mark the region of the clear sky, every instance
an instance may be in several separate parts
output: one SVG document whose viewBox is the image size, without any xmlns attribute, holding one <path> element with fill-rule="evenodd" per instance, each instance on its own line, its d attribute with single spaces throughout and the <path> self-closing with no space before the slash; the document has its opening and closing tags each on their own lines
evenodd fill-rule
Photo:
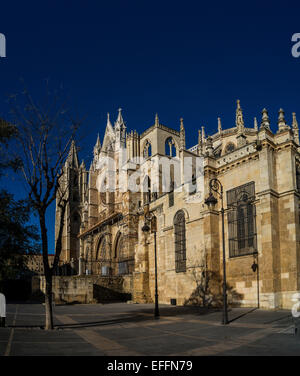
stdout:
<svg viewBox="0 0 300 376">
<path fill-rule="evenodd" d="M 7 58 L 0 58 L 0 115 L 5 117 L 8 112 L 6 96 L 21 89 L 19 78 L 23 78 L 31 91 L 38 96 L 47 78 L 52 86 L 63 87 L 76 112 L 85 117 L 84 126 L 86 137 L 79 156 L 89 165 L 98 131 L 102 140 L 108 111 L 114 122 L 119 107 L 123 108 L 123 116 L 128 128 L 142 131 L 154 123 L 154 116 L 157 111 L 161 123 L 179 130 L 179 118 L 183 116 L 186 129 L 187 148 L 197 143 L 197 130 L 204 125 L 208 135 L 217 130 L 217 117 L 221 117 L 223 129 L 234 126 L 236 99 L 240 99 L 246 127 L 252 127 L 254 115 L 260 120 L 263 107 L 268 108 L 272 129 L 276 132 L 278 111 L 281 106 L 285 110 L 287 122 L 291 124 L 291 112 L 296 112 L 300 121 L 300 58 L 294 58 L 291 53 L 293 33 L 300 32 L 300 3 L 296 1 L 172 1 L 112 1 L 13 1 L 0 3 L 0 32 L 6 36 Z M 25 196 L 24 188 L 10 175 L 9 179 L 1 179 L 0 184 L 15 193 L 17 198 Z M 54 217 L 52 209 L 48 217 L 50 249 L 54 248 Z"/>
</svg>

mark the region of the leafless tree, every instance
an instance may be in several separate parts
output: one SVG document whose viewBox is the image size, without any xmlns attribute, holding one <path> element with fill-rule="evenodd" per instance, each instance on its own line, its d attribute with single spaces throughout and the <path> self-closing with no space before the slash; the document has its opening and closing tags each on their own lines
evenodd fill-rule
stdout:
<svg viewBox="0 0 300 376">
<path fill-rule="evenodd" d="M 35 100 L 26 87 L 20 94 L 11 96 L 10 102 L 12 121 L 17 130 L 16 142 L 13 152 L 21 162 L 21 175 L 27 189 L 32 206 L 38 216 L 39 220 L 42 244 L 42 254 L 45 278 L 45 330 L 53 329 L 52 296 L 52 277 L 58 265 L 62 246 L 62 238 L 66 206 L 68 202 L 67 185 L 62 183 L 63 170 L 71 144 L 78 132 L 80 121 L 73 119 L 61 94 L 57 92 L 51 92 L 47 83 L 44 99 Z M 52 266 L 49 265 L 48 256 L 48 242 L 46 220 L 47 210 L 56 198 L 60 221 L 56 240 L 54 261 Z"/>
<path fill-rule="evenodd" d="M 198 305 L 207 308 L 211 307 L 215 302 L 216 297 L 211 290 L 211 283 L 214 278 L 214 273 L 207 269 L 207 261 L 206 258 L 204 264 L 200 267 L 196 267 L 192 268 L 191 275 L 192 280 L 197 285 L 193 292 L 190 296 L 185 302 L 185 304 Z"/>
<path fill-rule="evenodd" d="M 201 306 L 205 308 L 222 307 L 223 305 L 223 296 L 221 287 L 223 282 L 222 276 L 216 271 L 209 270 L 206 256 L 202 266 L 194 265 L 190 275 L 191 279 L 196 286 L 189 298 L 185 301 L 184 305 L 196 305 Z M 231 285 L 227 284 L 228 304 L 233 304 L 233 301 L 237 306 L 239 301 L 243 298 L 243 295 L 238 293 Z"/>
</svg>

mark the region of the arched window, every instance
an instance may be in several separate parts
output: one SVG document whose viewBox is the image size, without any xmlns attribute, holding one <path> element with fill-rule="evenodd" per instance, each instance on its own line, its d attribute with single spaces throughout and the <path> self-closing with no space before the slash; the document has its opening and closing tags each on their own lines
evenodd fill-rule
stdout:
<svg viewBox="0 0 300 376">
<path fill-rule="evenodd" d="M 256 253 L 257 251 L 256 217 L 256 210 L 254 202 L 255 198 L 255 182 L 251 182 L 227 191 L 227 204 L 229 209 L 227 214 L 228 218 L 229 257 L 241 256 Z"/>
<path fill-rule="evenodd" d="M 176 155 L 176 150 L 175 143 L 172 137 L 170 137 L 166 139 L 165 144 L 165 155 L 172 156 L 170 157 L 175 157 Z"/>
<path fill-rule="evenodd" d="M 176 214 L 174 218 L 175 244 L 175 268 L 176 272 L 185 272 L 186 270 L 186 240 L 185 219 L 185 215 L 183 210 L 179 210 Z"/>
<path fill-rule="evenodd" d="M 147 140 L 145 145 L 144 148 L 143 153 L 143 157 L 146 159 L 152 156 L 152 150 L 151 143 Z"/>
<path fill-rule="evenodd" d="M 128 274 L 130 271 L 129 259 L 126 246 L 125 245 L 124 237 L 120 232 L 119 234 L 116 242 L 115 255 L 115 256 L 117 260 L 117 274 L 120 275 Z"/>
<path fill-rule="evenodd" d="M 108 276 L 110 275 L 111 265 L 111 261 L 109 245 L 106 240 L 106 236 L 103 236 L 99 242 L 96 254 L 96 274 L 100 274 L 103 276 Z"/>
</svg>

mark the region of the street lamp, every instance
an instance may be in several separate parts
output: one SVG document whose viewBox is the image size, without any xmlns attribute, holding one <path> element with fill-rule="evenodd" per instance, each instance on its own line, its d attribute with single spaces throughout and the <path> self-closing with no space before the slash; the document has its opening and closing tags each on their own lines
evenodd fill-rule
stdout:
<svg viewBox="0 0 300 376">
<path fill-rule="evenodd" d="M 151 231 L 154 235 L 154 244 L 155 264 L 155 307 L 154 316 L 157 320 L 159 317 L 158 294 L 157 273 L 157 245 L 156 241 L 157 225 L 157 220 L 156 216 L 149 212 L 149 204 L 144 205 L 144 215 L 145 221 L 142 230 L 144 233 L 148 233 L 151 228 Z M 150 223 L 151 227 L 149 227 L 148 223 L 146 223 L 150 221 Z"/>
<path fill-rule="evenodd" d="M 205 204 L 211 209 L 216 205 L 218 201 L 216 197 L 213 195 L 213 191 L 217 193 L 220 196 L 221 202 L 222 228 L 222 235 L 223 255 L 223 313 L 222 324 L 225 325 L 229 323 L 228 318 L 227 298 L 226 275 L 226 263 L 225 246 L 225 242 L 224 219 L 224 211 L 225 213 L 223 202 L 223 187 L 219 180 L 215 178 L 210 180 L 209 185 L 210 192 L 208 197 L 205 201 Z"/>
<path fill-rule="evenodd" d="M 257 272 L 257 307 L 260 308 L 259 290 L 259 269 L 258 260 L 258 256 L 257 254 L 255 255 L 254 253 L 254 257 L 253 264 L 252 263 L 251 268 L 254 273 Z M 257 257 L 257 261 L 256 259 Z"/>
</svg>

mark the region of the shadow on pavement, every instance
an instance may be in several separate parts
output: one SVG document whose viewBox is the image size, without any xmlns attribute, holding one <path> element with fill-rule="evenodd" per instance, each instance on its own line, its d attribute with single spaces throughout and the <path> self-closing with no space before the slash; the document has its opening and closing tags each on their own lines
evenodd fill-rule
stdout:
<svg viewBox="0 0 300 376">
<path fill-rule="evenodd" d="M 148 308 L 141 307 L 133 311 L 128 307 L 130 312 L 122 311 L 125 315 L 122 317 L 115 317 L 113 316 L 120 313 L 117 308 L 115 312 L 107 312 L 107 318 L 95 321 L 96 311 L 94 315 L 94 321 L 86 321 L 87 318 L 83 312 L 81 318 L 83 322 L 68 323 L 64 324 L 56 323 L 54 325 L 55 329 L 81 328 L 111 325 L 129 323 L 133 323 L 156 320 L 154 316 L 154 307 L 152 306 Z M 159 306 L 160 315 L 160 319 L 166 319 L 169 317 L 183 317 L 186 315 L 190 315 L 195 317 L 206 316 L 205 319 L 213 322 L 221 320 L 221 316 L 222 308 L 207 308 L 196 306 Z M 40 329 L 44 329 L 43 323 L 32 325 L 25 323 L 22 325 L 8 325 L 9 328 Z M 229 323 L 233 322 L 259 309 L 257 308 L 253 308 L 246 311 L 229 320 Z M 63 313 L 68 316 L 72 319 L 72 311 Z M 230 309 L 228 311 L 233 313 L 235 311 Z M 59 321 L 59 313 L 57 318 Z"/>
<path fill-rule="evenodd" d="M 147 321 L 158 320 L 154 316 L 154 309 L 152 308 L 139 310 L 125 317 L 98 321 L 88 322 L 56 325 L 56 327 L 60 329 L 69 328 L 79 328 L 88 327 L 109 325 L 125 323 L 130 323 Z M 191 314 L 194 315 L 204 315 L 210 313 L 220 312 L 220 309 L 201 309 L 201 307 L 180 307 L 176 308 L 166 307 L 161 307 L 159 311 L 160 311 L 160 319 L 166 319 L 169 317 Z M 72 314 L 67 315 L 72 317 Z"/>
<path fill-rule="evenodd" d="M 229 323 L 233 322 L 253 312 L 257 310 L 258 310 L 258 308 L 254 308 L 250 310 L 246 312 L 245 312 L 238 316 L 230 320 L 229 319 Z"/>
</svg>

